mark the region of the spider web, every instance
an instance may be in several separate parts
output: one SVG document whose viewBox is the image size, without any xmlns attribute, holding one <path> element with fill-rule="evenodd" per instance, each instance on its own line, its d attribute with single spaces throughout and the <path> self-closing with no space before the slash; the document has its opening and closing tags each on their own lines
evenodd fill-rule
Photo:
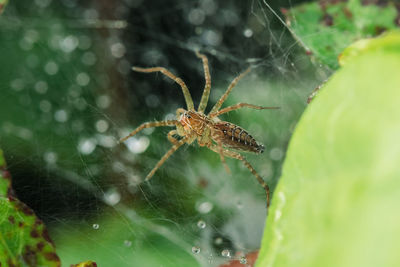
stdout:
<svg viewBox="0 0 400 267">
<path fill-rule="evenodd" d="M 116 141 L 144 122 L 175 118 L 175 109 L 186 106 L 180 87 L 160 74 L 132 73 L 131 66 L 164 66 L 185 81 L 197 107 L 204 85 L 202 64 L 193 52 L 198 49 L 209 57 L 212 85 L 207 112 L 223 93 L 233 78 L 251 65 L 253 71 L 235 87 L 224 106 L 242 102 L 266 106 L 281 106 L 279 111 L 239 110 L 220 117 L 243 127 L 267 147 L 263 155 L 244 155 L 273 190 L 279 178 L 289 138 L 306 104 L 307 95 L 327 76 L 327 70 L 311 62 L 299 43 L 290 33 L 278 8 L 288 8 L 301 1 L 218 1 L 212 0 L 190 1 L 145 1 L 139 0 L 78 2 L 71 0 L 35 0 L 28 4 L 11 1 L 1 19 L 1 60 L 11 65 L 2 71 L 0 124 L 1 146 L 5 153 L 18 197 L 34 209 L 48 225 L 64 265 L 90 259 L 103 266 L 216 266 L 230 259 L 241 259 L 245 265 L 245 255 L 259 248 L 266 217 L 265 193 L 250 172 L 239 161 L 227 159 L 232 175 L 227 174 L 217 154 L 196 145 L 182 147 L 161 167 L 149 182 L 143 182 L 144 178 L 171 145 L 165 137 L 170 128 L 147 129 L 120 146 Z"/>
</svg>

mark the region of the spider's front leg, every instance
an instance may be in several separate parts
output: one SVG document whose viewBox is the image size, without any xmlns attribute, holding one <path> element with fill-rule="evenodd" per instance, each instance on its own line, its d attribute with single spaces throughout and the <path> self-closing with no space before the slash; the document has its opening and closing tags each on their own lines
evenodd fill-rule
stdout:
<svg viewBox="0 0 400 267">
<path fill-rule="evenodd" d="M 176 143 L 172 146 L 170 150 L 165 153 L 164 155 L 156 165 L 146 177 L 145 180 L 147 181 L 152 178 L 152 177 L 155 173 L 164 163 L 177 149 L 187 142 L 188 138 L 189 137 L 184 137 L 184 138 L 180 140 L 176 140 Z"/>
<path fill-rule="evenodd" d="M 229 112 L 246 107 L 248 108 L 260 110 L 267 109 L 280 109 L 280 107 L 267 107 L 259 106 L 251 104 L 245 103 L 239 103 L 222 109 L 216 112 L 208 114 L 211 118 L 220 116 L 222 114 Z"/>
<path fill-rule="evenodd" d="M 170 142 L 174 145 L 177 145 L 179 142 L 180 141 L 173 136 L 179 133 L 178 132 L 177 130 L 172 130 L 169 132 L 168 133 L 167 137 Z"/>
<path fill-rule="evenodd" d="M 142 130 L 148 128 L 166 126 L 173 126 L 178 125 L 179 122 L 176 120 L 168 120 L 164 121 L 160 121 L 150 122 L 144 123 L 131 132 L 130 134 L 124 137 L 119 140 L 119 143 L 121 143 L 125 141 L 131 137 L 135 135 Z"/>
</svg>

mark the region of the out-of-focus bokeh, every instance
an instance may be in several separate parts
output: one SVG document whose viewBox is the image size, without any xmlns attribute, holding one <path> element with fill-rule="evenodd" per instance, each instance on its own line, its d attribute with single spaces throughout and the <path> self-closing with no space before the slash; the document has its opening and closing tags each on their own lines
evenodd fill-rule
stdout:
<svg viewBox="0 0 400 267">
<path fill-rule="evenodd" d="M 291 35 L 280 12 L 281 8 L 289 8 L 300 1 L 219 1 L 211 0 L 191 1 L 165 0 L 153 1 L 131 0 L 118 1 L 34 0 L 35 1 L 10 1 L 0 19 L 0 142 L 13 178 L 13 186 L 19 199 L 31 207 L 48 226 L 62 261 L 66 265 L 90 259 L 102 266 L 195 266 L 215 266 L 229 259 L 240 259 L 247 253 L 259 248 L 266 215 L 264 191 L 253 176 L 241 163 L 231 159 L 226 160 L 233 174 L 227 174 L 216 153 L 196 145 L 183 147 L 168 160 L 149 182 L 143 182 L 144 178 L 171 145 L 165 137 L 170 128 L 147 129 L 121 145 L 116 141 L 144 122 L 174 118 L 176 109 L 185 106 L 181 88 L 160 74 L 132 73 L 131 66 L 165 66 L 185 81 L 197 106 L 204 86 L 202 64 L 193 52 L 198 49 L 209 57 L 212 81 L 210 106 L 217 101 L 234 77 L 251 65 L 253 70 L 234 89 L 224 106 L 242 102 L 268 106 L 281 106 L 280 110 L 259 111 L 244 109 L 220 117 L 243 127 L 267 147 L 262 155 L 245 155 L 273 190 L 279 177 L 289 138 L 305 106 L 309 93 L 329 75 L 329 70 L 314 62 Z"/>
</svg>

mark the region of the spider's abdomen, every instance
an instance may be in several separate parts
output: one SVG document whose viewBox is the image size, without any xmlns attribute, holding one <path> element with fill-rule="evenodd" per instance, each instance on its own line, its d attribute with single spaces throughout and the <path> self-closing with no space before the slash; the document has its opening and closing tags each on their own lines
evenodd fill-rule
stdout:
<svg viewBox="0 0 400 267">
<path fill-rule="evenodd" d="M 212 137 L 215 141 L 220 142 L 226 147 L 249 152 L 260 153 L 264 152 L 264 146 L 256 141 L 247 131 L 240 127 L 234 124 L 227 122 L 221 121 L 215 123 L 213 129 L 212 133 Z"/>
</svg>

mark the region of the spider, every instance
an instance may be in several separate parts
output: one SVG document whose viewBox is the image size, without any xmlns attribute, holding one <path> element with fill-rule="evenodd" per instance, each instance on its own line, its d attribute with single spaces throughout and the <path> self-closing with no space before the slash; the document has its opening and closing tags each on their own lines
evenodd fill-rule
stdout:
<svg viewBox="0 0 400 267">
<path fill-rule="evenodd" d="M 270 200 L 270 191 L 268 186 L 252 166 L 239 151 L 244 152 L 252 152 L 260 155 L 264 150 L 264 146 L 258 142 L 244 129 L 230 122 L 221 121 L 218 116 L 231 111 L 246 107 L 259 110 L 266 109 L 279 109 L 279 107 L 265 107 L 244 103 L 240 103 L 221 109 L 220 108 L 234 87 L 250 70 L 249 68 L 234 79 L 231 83 L 226 91 L 214 106 L 208 114 L 204 114 L 207 104 L 211 87 L 211 80 L 208 63 L 208 57 L 196 51 L 196 56 L 202 60 L 205 78 L 205 86 L 197 112 L 195 109 L 191 95 L 186 85 L 182 79 L 176 76 L 166 69 L 162 67 L 143 68 L 139 67 L 132 67 L 134 71 L 146 73 L 160 72 L 175 81 L 182 89 L 185 100 L 187 106 L 187 110 L 179 107 L 176 111 L 176 120 L 170 120 L 147 122 L 142 124 L 125 137 L 121 138 L 120 143 L 124 141 L 146 128 L 165 126 L 174 126 L 177 128 L 172 130 L 167 134 L 167 138 L 174 145 L 164 155 L 146 177 L 145 180 L 149 180 L 171 155 L 180 147 L 186 143 L 191 145 L 196 139 L 200 146 L 204 146 L 219 154 L 220 158 L 228 173 L 229 169 L 225 161 L 225 157 L 235 158 L 243 162 L 244 164 L 256 178 L 260 185 L 265 189 L 268 208 Z M 173 136 L 178 135 L 182 137 L 180 140 Z"/>
</svg>

